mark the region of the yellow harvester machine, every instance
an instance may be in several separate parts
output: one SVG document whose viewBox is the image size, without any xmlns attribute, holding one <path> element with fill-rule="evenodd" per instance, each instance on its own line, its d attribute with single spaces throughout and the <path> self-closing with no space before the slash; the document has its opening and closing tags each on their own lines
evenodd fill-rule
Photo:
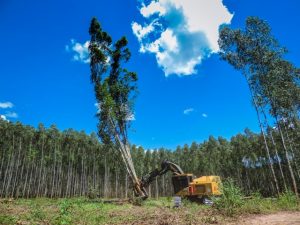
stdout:
<svg viewBox="0 0 300 225">
<path fill-rule="evenodd" d="M 172 180 L 174 192 L 175 196 L 185 197 L 193 201 L 203 202 L 207 197 L 216 196 L 221 195 L 220 188 L 221 181 L 219 176 L 202 176 L 197 178 L 192 174 L 188 174 L 184 173 L 182 169 L 176 164 L 172 162 L 166 160 L 161 163 L 161 169 L 156 169 L 148 174 L 143 176 L 139 184 L 137 184 L 135 189 L 140 191 L 136 192 L 138 196 L 142 189 L 143 199 L 148 197 L 146 189 L 155 178 L 164 174 L 171 170 L 172 173 Z"/>
</svg>

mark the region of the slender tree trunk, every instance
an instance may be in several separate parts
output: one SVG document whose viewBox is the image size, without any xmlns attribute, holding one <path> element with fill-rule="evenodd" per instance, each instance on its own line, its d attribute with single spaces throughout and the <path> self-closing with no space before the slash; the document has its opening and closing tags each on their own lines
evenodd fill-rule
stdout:
<svg viewBox="0 0 300 225">
<path fill-rule="evenodd" d="M 297 198 L 299 197 L 298 192 L 298 190 L 294 174 L 289 157 L 288 151 L 285 143 L 285 139 L 284 139 L 280 124 L 279 123 L 277 115 L 275 117 L 279 132 L 280 132 L 281 139 L 283 147 L 285 151 L 285 154 L 288 165 L 289 170 L 292 181 L 293 186 L 295 194 Z"/>
<path fill-rule="evenodd" d="M 23 157 L 21 171 L 19 180 L 19 184 L 17 188 L 17 197 L 22 197 L 24 196 L 20 196 L 20 190 L 22 186 L 23 184 L 24 186 L 23 177 L 24 169 L 26 161 L 25 162 L 26 156 L 26 152 L 24 152 Z"/>
<path fill-rule="evenodd" d="M 264 142 L 265 147 L 269 161 L 269 163 L 268 163 L 270 167 L 274 182 L 275 182 L 276 192 L 277 190 L 277 195 L 279 195 L 279 187 L 276 175 L 273 167 L 273 163 L 271 159 L 269 147 L 268 146 L 266 137 L 262 124 L 259 112 L 259 109 L 252 90 L 250 82 L 246 76 L 247 81 L 249 88 L 249 89 L 254 106 L 257 116 L 261 132 L 263 136 Z"/>
<path fill-rule="evenodd" d="M 12 152 L 9 154 L 8 162 L 6 164 L 6 168 L 4 173 L 4 177 L 2 185 L 2 190 L 1 197 L 5 197 L 5 187 L 6 179 L 7 177 L 10 164 L 11 164 Z"/>
<path fill-rule="evenodd" d="M 273 146 L 274 146 L 275 152 L 278 162 L 281 175 L 284 185 L 285 191 L 289 190 L 287 188 L 287 187 L 285 178 L 282 167 L 281 162 L 282 159 L 279 156 L 276 144 L 273 137 L 272 132 L 271 130 L 270 134 Z"/>
<path fill-rule="evenodd" d="M 272 129 L 270 132 L 270 135 L 273 147 L 274 147 L 275 152 L 278 162 L 279 167 L 282 180 L 283 180 L 285 191 L 287 191 L 287 187 L 284 174 L 283 171 L 281 163 L 281 160 L 278 153 L 277 146 L 274 140 L 273 133 Z M 265 120 L 268 125 L 268 121 L 265 113 L 263 109 L 261 109 L 262 112 Z"/>
<path fill-rule="evenodd" d="M 105 161 L 104 159 L 105 163 L 105 170 L 104 185 L 104 197 L 107 198 L 108 196 L 109 186 L 108 188 L 109 180 L 109 168 L 107 164 L 107 160 L 105 155 Z"/>
<path fill-rule="evenodd" d="M 7 173 L 8 177 L 6 184 L 3 188 L 4 192 L 4 196 L 7 197 L 8 191 L 9 186 L 11 181 L 12 175 L 12 171 L 13 173 L 12 169 L 15 161 L 14 156 L 15 156 L 14 147 L 14 134 L 13 137 L 12 149 L 11 153 L 10 162 L 8 165 L 7 170 L 5 174 L 5 179 Z M 5 182 L 4 183 L 5 185 Z"/>
<path fill-rule="evenodd" d="M 58 197 L 62 197 L 63 193 L 62 183 L 64 178 L 62 168 L 63 161 L 62 163 L 63 158 L 62 155 L 62 151 L 61 149 L 60 158 L 58 172 L 58 180 L 56 190 L 57 188 L 57 192 L 56 196 Z"/>
<path fill-rule="evenodd" d="M 25 181 L 22 193 L 22 194 L 23 199 L 26 195 L 26 191 L 28 178 L 29 168 L 29 162 L 26 162 L 28 160 L 25 160 L 25 163 L 27 164 L 26 167 L 26 172 Z"/>
<path fill-rule="evenodd" d="M 157 200 L 159 195 L 158 188 L 158 179 L 156 176 L 155 182 L 156 186 L 155 184 L 156 190 L 156 198 Z"/>
<path fill-rule="evenodd" d="M 151 194 L 152 189 L 152 185 L 150 184 L 148 188 L 149 199 L 150 198 L 152 197 L 152 192 Z"/>
<path fill-rule="evenodd" d="M 270 152 L 267 142 L 265 133 L 263 128 L 262 125 L 260 118 L 260 115 L 259 114 L 257 105 L 254 99 L 253 99 L 255 106 L 256 111 L 260 126 L 261 132 L 263 136 L 265 146 L 267 153 L 268 158 L 269 160 L 269 164 L 275 185 L 277 193 L 278 196 L 279 194 L 279 187 L 276 175 L 275 176 L 275 172 L 273 166 L 273 160 L 271 159 Z"/>
<path fill-rule="evenodd" d="M 66 188 L 65 193 L 63 197 L 68 197 L 69 186 L 70 178 L 70 157 L 71 157 L 70 153 L 70 149 L 69 148 L 68 163 L 67 171 L 66 184 Z"/>
<path fill-rule="evenodd" d="M 51 189 L 51 193 L 50 197 L 53 198 L 54 188 L 55 181 L 56 177 L 56 172 L 55 174 L 56 170 L 56 142 L 54 148 L 54 154 L 53 152 L 54 156 L 53 170 L 52 181 Z"/>
<path fill-rule="evenodd" d="M 38 181 L 37 194 L 39 196 L 41 196 L 40 191 L 41 181 L 42 175 L 42 171 L 44 167 L 43 163 L 44 159 L 44 136 L 42 136 L 42 142 L 41 153 L 40 166 L 39 177 Z"/>
<path fill-rule="evenodd" d="M 29 184 L 28 186 L 26 198 L 29 198 L 31 194 L 32 179 L 33 168 L 34 166 L 33 167 L 33 162 L 31 162 L 31 167 L 30 171 Z"/>
<path fill-rule="evenodd" d="M 96 165 L 96 158 L 95 149 L 93 152 L 93 170 L 92 168 L 93 176 L 93 188 L 95 191 L 96 187 L 96 167 L 95 169 Z"/>
<path fill-rule="evenodd" d="M 126 171 L 125 180 L 125 197 L 127 200 L 128 196 L 128 175 Z"/>
<path fill-rule="evenodd" d="M 80 184 L 80 196 L 82 196 L 84 191 L 83 188 L 84 190 L 84 183 L 83 185 L 84 181 L 84 166 L 83 155 L 82 153 L 81 160 L 81 169 Z"/>
<path fill-rule="evenodd" d="M 6 153 L 5 155 L 5 150 L 3 147 L 3 151 L 1 160 L 0 175 L 0 180 L 3 181 L 2 178 L 2 171 L 4 168 L 4 161 Z M 0 197 L 1 195 L 3 193 L 0 193 Z"/>
<path fill-rule="evenodd" d="M 15 168 L 15 175 L 14 179 L 13 186 L 11 194 L 11 197 L 14 197 L 15 193 L 15 189 L 17 180 L 19 179 L 18 175 L 20 163 L 20 157 L 22 145 L 22 141 L 20 137 L 19 144 L 19 149 L 17 159 L 17 164 Z"/>
<path fill-rule="evenodd" d="M 290 138 L 289 134 L 288 133 L 288 129 L 284 123 L 284 129 L 286 133 L 287 140 L 289 144 L 289 147 L 292 153 L 294 158 L 296 157 L 295 150 L 294 152 L 293 142 Z M 295 159 L 293 161 L 295 166 L 298 177 L 299 180 L 300 177 L 299 168 Z"/>
<path fill-rule="evenodd" d="M 115 198 L 118 198 L 118 173 L 116 170 L 115 175 Z"/>
<path fill-rule="evenodd" d="M 34 171 L 33 186 L 34 188 L 32 194 L 32 198 L 33 196 L 37 197 L 37 188 L 36 190 L 38 175 L 38 170 L 39 170 L 37 157 L 35 157 L 34 160 Z"/>
</svg>

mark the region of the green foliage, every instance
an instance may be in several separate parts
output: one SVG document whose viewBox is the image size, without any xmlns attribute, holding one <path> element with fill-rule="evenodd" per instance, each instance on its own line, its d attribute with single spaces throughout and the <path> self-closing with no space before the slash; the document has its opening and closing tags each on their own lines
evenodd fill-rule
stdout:
<svg viewBox="0 0 300 225">
<path fill-rule="evenodd" d="M 241 190 L 235 186 L 233 182 L 230 180 L 225 182 L 224 183 L 223 190 L 223 194 L 221 198 L 215 200 L 215 207 L 218 211 L 227 216 L 234 216 L 246 214 L 253 214 L 270 213 L 283 210 L 300 210 L 299 206 L 299 202 L 293 192 L 289 191 L 280 195 L 279 198 L 263 198 L 260 193 L 257 192 L 252 194 L 251 196 L 245 197 L 241 194 Z"/>
<path fill-rule="evenodd" d="M 214 207 L 222 213 L 228 216 L 234 216 L 242 206 L 244 204 L 243 200 L 243 196 L 242 192 L 239 187 L 237 187 L 233 181 L 234 180 L 229 179 L 223 182 L 222 190 L 222 194 L 221 197 L 217 198 L 214 199 Z"/>
<path fill-rule="evenodd" d="M 290 191 L 283 193 L 277 198 L 262 198 L 260 195 L 256 194 L 252 195 L 249 199 L 245 199 L 243 204 L 239 211 L 239 214 L 251 214 L 270 213 L 285 210 L 299 210 L 299 202 L 296 197 L 294 193 Z"/>
<path fill-rule="evenodd" d="M 287 210 L 294 210 L 298 208 L 299 208 L 299 201 L 296 196 L 293 192 L 289 190 L 289 191 L 286 192 L 280 195 L 278 199 L 278 205 L 280 209 Z"/>
<path fill-rule="evenodd" d="M 98 192 L 97 189 L 96 189 L 92 187 L 89 188 L 88 197 L 90 199 L 96 199 L 97 197 Z"/>
<path fill-rule="evenodd" d="M 288 155 L 294 151 L 292 146 L 296 144 L 294 140 L 289 138 L 291 132 L 287 128 L 299 120 L 300 98 L 300 84 L 299 80 L 300 70 L 294 66 L 291 62 L 287 61 L 284 56 L 287 52 L 287 49 L 281 46 L 278 41 L 271 33 L 271 28 L 267 22 L 257 17 L 247 17 L 246 22 L 245 29 L 232 29 L 228 27 L 224 27 L 220 32 L 219 45 L 221 50 L 220 53 L 222 59 L 225 60 L 235 68 L 241 71 L 245 77 L 251 93 L 251 99 L 256 111 L 258 120 L 264 141 L 271 172 L 276 188 L 278 196 L 280 190 L 273 163 L 272 154 L 270 145 L 278 158 L 277 147 L 273 140 L 269 144 L 265 132 L 274 132 L 268 127 L 275 127 L 267 121 L 272 116 L 276 126 L 280 132 L 281 140 L 280 146 L 283 146 L 285 153 L 285 160 L 287 161 L 289 173 L 291 178 L 294 192 L 297 194 L 298 190 L 297 184 L 292 166 Z M 285 179 L 280 165 L 280 172 L 282 180 Z M 282 186 L 286 187 L 285 182 Z"/>
<path fill-rule="evenodd" d="M 127 141 L 127 130 L 129 126 L 133 112 L 133 105 L 137 90 L 137 74 L 122 67 L 129 60 L 131 55 L 129 50 L 127 47 L 128 42 L 126 37 L 122 37 L 114 43 L 108 33 L 105 32 L 96 18 L 93 18 L 90 25 L 89 33 L 91 37 L 89 49 L 91 61 L 90 63 L 91 73 L 91 80 L 94 86 L 95 95 L 100 109 L 98 113 L 99 122 L 98 129 L 98 133 L 103 143 L 107 145 L 116 144 L 115 133 L 119 135 L 125 144 Z"/>
<path fill-rule="evenodd" d="M 64 199 L 59 202 L 59 214 L 56 218 L 56 224 L 63 225 L 73 224 L 72 223 L 72 218 L 71 211 L 73 206 L 72 202 L 66 199 Z"/>
<path fill-rule="evenodd" d="M 184 208 L 188 208 L 192 214 L 194 214 L 198 211 L 200 210 L 204 210 L 210 207 L 208 206 L 194 202 L 186 198 L 183 198 L 182 201 L 182 205 Z"/>
<path fill-rule="evenodd" d="M 266 212 L 270 211 L 270 213 L 273 209 L 273 203 L 272 199 L 267 199 L 269 198 L 264 199 L 259 192 L 256 192 L 249 196 L 249 199 L 245 199 L 242 206 L 239 211 L 241 214 L 245 213 L 245 214 L 249 213 L 250 214 L 257 214 Z"/>
<path fill-rule="evenodd" d="M 142 206 L 147 207 L 168 207 L 168 208 L 172 207 L 173 204 L 172 199 L 173 198 L 161 198 L 157 199 L 147 199 L 147 200 L 142 202 Z"/>
<path fill-rule="evenodd" d="M 53 189 L 53 197 L 69 197 L 78 196 L 108 198 L 131 197 L 130 191 L 131 186 L 128 176 L 126 181 L 126 170 L 121 164 L 122 160 L 121 156 L 113 151 L 104 147 L 97 138 L 96 134 L 89 135 L 69 129 L 64 131 L 59 131 L 53 126 L 49 128 L 38 129 L 20 124 L 0 122 L 0 167 L 0 196 L 5 197 L 24 197 L 51 196 L 51 189 Z M 164 159 L 168 159 L 185 168 L 184 172 L 192 173 L 197 177 L 205 175 L 219 175 L 223 180 L 229 177 L 234 179 L 245 195 L 250 195 L 254 192 L 258 192 L 265 197 L 275 196 L 276 192 L 273 185 L 269 185 L 273 182 L 269 172 L 269 166 L 263 142 L 262 136 L 246 129 L 244 133 L 238 134 L 229 140 L 225 140 L 221 137 L 217 138 L 210 137 L 207 141 L 200 143 L 178 148 L 174 151 L 163 148 L 147 151 L 141 147 L 132 146 L 132 155 L 135 167 L 139 177 L 158 167 Z M 173 196 L 172 187 L 171 172 L 157 178 L 157 187 L 154 181 L 149 189 L 150 196 L 154 197 L 157 189 L 158 196 Z M 295 150 L 300 147 L 299 137 L 300 131 L 300 126 L 296 126 L 288 132 L 295 141 Z M 288 175 L 288 168 L 283 149 L 278 147 L 279 154 L 284 174 Z M 273 130 L 272 134 L 277 146 L 281 146 L 280 133 Z M 294 165 L 299 165 L 300 161 L 299 151 L 295 151 Z M 37 154 L 34 158 L 26 157 L 31 154 L 30 149 L 36 149 Z M 274 162 L 274 169 L 276 174 L 280 174 L 278 162 Z M 281 178 L 280 183 L 281 190 L 285 189 Z M 21 150 L 19 158 L 19 143 L 21 139 Z M 39 198 L 37 201 L 52 201 Z M 11 182 L 9 182 L 9 172 L 11 172 Z M 12 148 L 13 139 L 15 141 L 14 148 Z M 124 195 L 128 187 L 127 196 Z M 106 183 L 107 190 L 103 188 Z M 268 135 L 268 141 L 272 138 Z M 52 168 L 56 168 L 55 174 Z M 273 153 L 272 158 L 276 158 Z M 30 180 L 31 170 L 32 175 Z"/>
<path fill-rule="evenodd" d="M 39 204 L 32 204 L 31 207 L 31 216 L 33 220 L 43 221 L 46 217 L 46 216 L 45 212 L 44 212 Z"/>
<path fill-rule="evenodd" d="M 16 224 L 16 220 L 17 221 L 15 217 L 11 215 L 4 215 L 0 214 L 0 224 L 3 225 L 12 225 Z"/>
<path fill-rule="evenodd" d="M 15 224 L 85 224 L 89 225 L 108 224 L 140 224 L 141 221 L 151 224 L 162 224 L 162 222 L 169 224 L 175 223 L 184 224 L 190 223 L 193 224 L 212 224 L 227 220 L 228 216 L 232 216 L 263 213 L 271 213 L 283 210 L 296 210 L 300 211 L 299 205 L 292 193 L 282 194 L 281 198 L 262 198 L 258 193 L 243 200 L 243 204 L 239 207 L 235 204 L 236 208 L 234 214 L 228 214 L 224 213 L 224 207 L 217 210 L 213 207 L 210 207 L 193 203 L 183 200 L 183 206 L 180 208 L 173 208 L 173 204 L 172 199 L 164 198 L 154 199 L 150 199 L 142 204 L 142 206 L 137 206 L 127 203 L 118 205 L 118 204 L 105 203 L 92 200 L 85 198 L 56 199 L 39 198 L 33 199 L 19 199 L 9 203 L 0 204 L 0 224 L 6 225 Z M 229 185 L 232 193 L 235 188 Z"/>
</svg>

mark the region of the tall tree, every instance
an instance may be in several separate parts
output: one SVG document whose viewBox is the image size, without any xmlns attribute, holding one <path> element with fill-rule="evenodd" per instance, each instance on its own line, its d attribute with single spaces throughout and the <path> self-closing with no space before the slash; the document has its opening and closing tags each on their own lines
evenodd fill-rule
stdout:
<svg viewBox="0 0 300 225">
<path fill-rule="evenodd" d="M 136 194 L 143 196 L 146 194 L 139 188 L 139 182 L 134 167 L 130 151 L 128 139 L 128 129 L 133 116 L 133 105 L 137 90 L 137 74 L 129 71 L 123 67 L 123 64 L 129 61 L 131 55 L 129 50 L 127 47 L 128 42 L 125 36 L 114 43 L 112 43 L 112 39 L 109 34 L 102 30 L 100 24 L 96 18 L 93 18 L 90 25 L 89 33 L 91 37 L 89 48 L 90 56 L 91 80 L 94 85 L 95 94 L 99 108 L 98 116 L 99 120 L 98 129 L 98 133 L 104 144 L 109 148 L 113 148 L 117 147 L 119 149 L 128 172 L 133 182 L 133 184 Z"/>
<path fill-rule="evenodd" d="M 246 27 L 244 31 L 239 29 L 233 30 L 227 27 L 223 28 L 220 34 L 219 44 L 221 49 L 221 57 L 243 73 L 248 83 L 251 94 L 252 101 L 254 105 L 263 137 L 271 171 L 277 191 L 279 191 L 279 184 L 274 169 L 272 157 L 268 142 L 264 124 L 262 120 L 261 114 L 265 114 L 265 109 L 270 109 L 270 114 L 274 116 L 279 129 L 283 147 L 284 147 L 289 170 L 294 190 L 298 197 L 297 186 L 291 162 L 283 133 L 279 123 L 278 116 L 282 118 L 290 114 L 295 115 L 295 109 L 299 108 L 299 83 L 296 82 L 299 77 L 298 70 L 293 67 L 292 64 L 284 60 L 283 55 L 288 51 L 279 45 L 278 41 L 272 36 L 270 27 L 267 22 L 255 17 L 248 17 L 246 21 Z"/>
</svg>

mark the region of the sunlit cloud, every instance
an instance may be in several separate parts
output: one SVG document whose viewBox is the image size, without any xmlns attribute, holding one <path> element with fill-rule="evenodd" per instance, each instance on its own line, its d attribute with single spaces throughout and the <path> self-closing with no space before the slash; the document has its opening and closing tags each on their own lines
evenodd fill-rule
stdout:
<svg viewBox="0 0 300 225">
<path fill-rule="evenodd" d="M 7 119 L 5 115 L 4 115 L 0 115 L 0 119 L 4 120 L 5 121 L 10 121 L 8 120 Z"/>
<path fill-rule="evenodd" d="M 65 46 L 65 50 L 68 52 L 71 52 L 73 55 L 73 59 L 74 61 L 78 61 L 84 63 L 88 63 L 90 62 L 89 53 L 88 46 L 89 48 L 89 41 L 87 41 L 83 43 L 76 42 L 74 39 L 71 39 L 70 44 Z"/>
<path fill-rule="evenodd" d="M 137 38 L 140 44 L 140 53 L 151 53 L 155 55 L 158 64 L 163 70 L 166 76 L 171 74 L 184 75 L 189 75 L 197 73 L 196 66 L 201 64 L 202 60 L 219 51 L 218 40 L 220 26 L 224 24 L 230 24 L 233 14 L 231 14 L 221 0 L 153 0 L 147 5 L 141 0 L 140 12 L 143 17 L 143 21 L 137 22 L 132 22 L 132 31 Z"/>
<path fill-rule="evenodd" d="M 4 109 L 11 108 L 14 106 L 13 103 L 9 102 L 0 102 L 0 108 Z"/>
<path fill-rule="evenodd" d="M 184 110 L 183 113 L 183 114 L 187 115 L 191 114 L 194 110 L 194 108 L 188 108 Z"/>
<path fill-rule="evenodd" d="M 4 116 L 7 118 L 18 118 L 18 114 L 15 112 L 6 112 Z"/>
</svg>

